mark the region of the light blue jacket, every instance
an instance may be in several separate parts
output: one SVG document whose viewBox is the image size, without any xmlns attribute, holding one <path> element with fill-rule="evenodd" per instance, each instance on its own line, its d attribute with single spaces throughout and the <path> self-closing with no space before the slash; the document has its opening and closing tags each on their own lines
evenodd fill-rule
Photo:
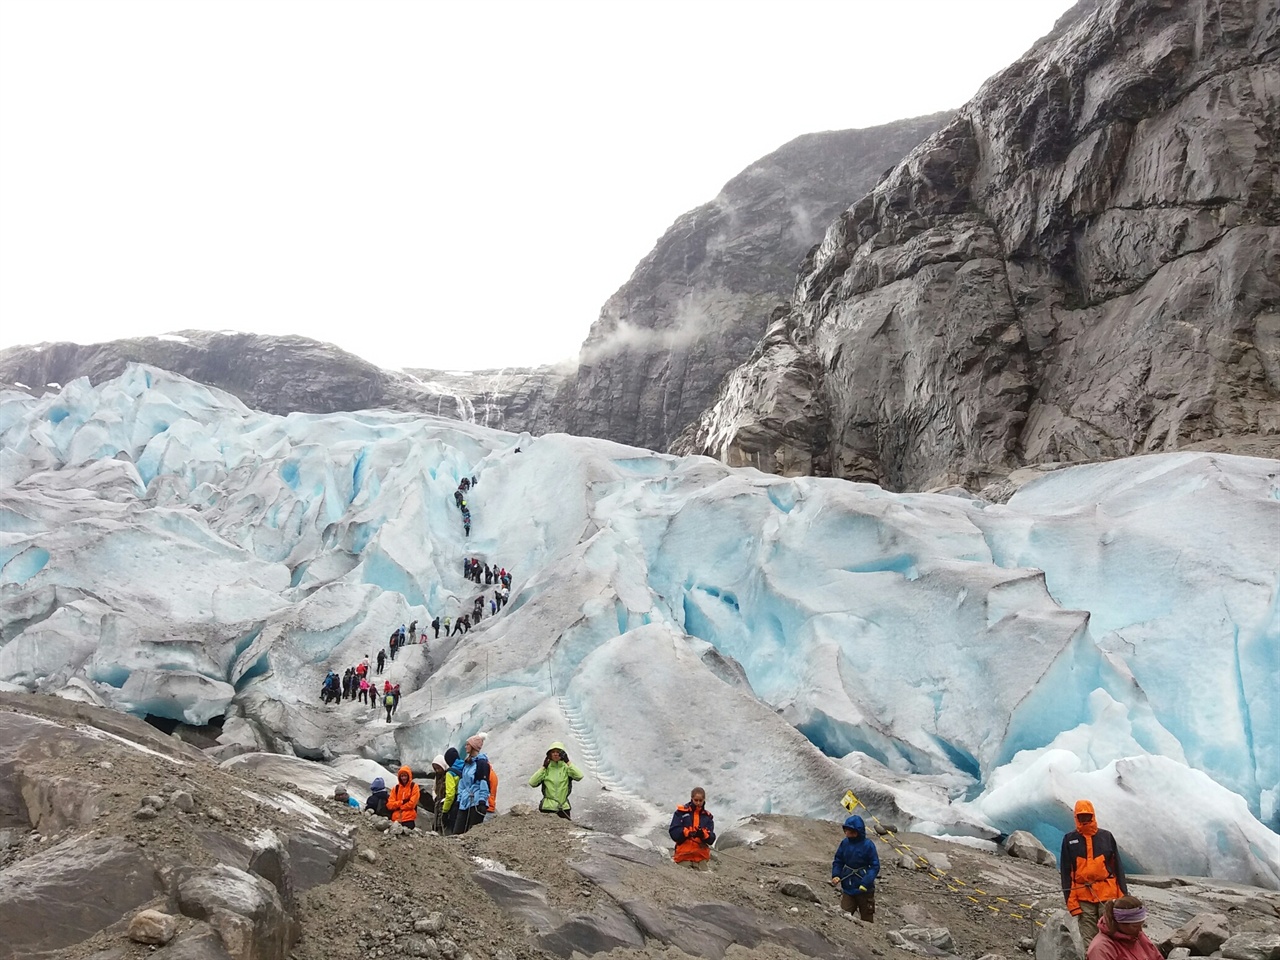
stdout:
<svg viewBox="0 0 1280 960">
<path fill-rule="evenodd" d="M 464 810 L 488 804 L 490 789 L 488 778 L 489 762 L 486 754 L 482 753 L 471 759 L 458 761 L 462 766 L 457 789 L 458 808 Z M 478 766 L 481 770 L 478 778 L 477 774 Z"/>
</svg>

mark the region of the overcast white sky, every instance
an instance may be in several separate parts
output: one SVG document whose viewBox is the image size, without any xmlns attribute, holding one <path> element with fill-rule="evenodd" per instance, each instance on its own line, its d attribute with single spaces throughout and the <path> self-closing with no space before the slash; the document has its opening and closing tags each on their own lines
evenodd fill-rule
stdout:
<svg viewBox="0 0 1280 960">
<path fill-rule="evenodd" d="M 801 133 L 872 125 L 962 105 L 986 78 L 1021 55 L 1071 4 L 1071 0 L 632 0 L 481 2 L 371 0 L 0 0 L 0 346 L 58 340 L 89 342 L 193 327 L 301 334 L 335 343 L 382 365 L 463 368 L 547 363 L 573 356 L 605 301 L 679 214 L 710 199 L 739 170 Z"/>
</svg>

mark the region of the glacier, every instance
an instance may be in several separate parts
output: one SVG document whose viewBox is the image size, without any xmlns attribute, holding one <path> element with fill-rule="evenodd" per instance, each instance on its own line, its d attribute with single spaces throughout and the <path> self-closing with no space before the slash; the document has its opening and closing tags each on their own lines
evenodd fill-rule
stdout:
<svg viewBox="0 0 1280 960">
<path fill-rule="evenodd" d="M 1055 852 L 1078 796 L 1091 798 L 1133 872 L 1186 872 L 1280 888 L 1280 461 L 1183 452 L 1054 470 L 1022 486 L 1004 505 L 948 494 L 890 494 L 874 486 L 814 478 L 789 479 L 567 435 L 519 436 L 453 420 L 382 411 L 281 417 L 252 412 L 233 397 L 153 368 L 138 366 L 96 387 L 81 379 L 45 396 L 0 392 L 0 688 L 55 694 L 218 732 L 217 755 L 281 752 L 348 769 L 427 765 L 443 748 L 483 729 L 500 778 L 499 808 L 535 798 L 522 784 L 555 739 L 589 772 L 572 797 L 579 820 L 641 838 L 658 834 L 670 809 L 700 783 L 722 820 L 762 811 L 833 817 L 847 788 L 883 819 L 937 833 L 986 838 L 1028 828 Z M 462 578 L 462 557 L 471 555 L 514 571 L 510 605 L 465 634 L 407 646 L 386 672 L 405 692 L 396 718 L 355 703 L 320 705 L 322 676 L 376 654 L 399 624 L 464 613 L 484 588 Z M 471 475 L 472 535 L 465 537 L 452 492 Z"/>
</svg>

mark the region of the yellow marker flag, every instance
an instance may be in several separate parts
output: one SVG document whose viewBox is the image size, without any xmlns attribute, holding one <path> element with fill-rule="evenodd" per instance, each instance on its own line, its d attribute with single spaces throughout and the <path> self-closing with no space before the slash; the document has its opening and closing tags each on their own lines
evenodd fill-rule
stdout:
<svg viewBox="0 0 1280 960">
<path fill-rule="evenodd" d="M 852 790 L 848 790 L 842 799 L 841 803 L 844 808 L 851 813 L 861 804 L 857 797 L 853 794 Z"/>
</svg>

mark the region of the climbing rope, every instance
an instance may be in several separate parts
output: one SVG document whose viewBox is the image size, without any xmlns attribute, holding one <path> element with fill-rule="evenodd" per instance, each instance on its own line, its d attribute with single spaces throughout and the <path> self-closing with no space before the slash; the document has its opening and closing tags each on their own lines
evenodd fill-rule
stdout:
<svg viewBox="0 0 1280 960">
<path fill-rule="evenodd" d="M 841 805 L 851 813 L 860 806 L 877 827 L 877 833 L 890 847 L 901 855 L 912 858 L 923 868 L 927 875 L 942 883 L 949 891 L 960 894 L 973 903 L 996 913 L 1004 914 L 1019 920 L 1031 920 L 1036 926 L 1043 927 L 1043 922 L 1031 915 L 1018 912 L 1018 910 L 1035 911 L 1034 904 L 1020 902 L 988 892 L 943 870 L 929 860 L 927 856 L 914 850 L 911 846 L 903 841 L 852 793 L 849 789 L 841 800 Z"/>
</svg>

